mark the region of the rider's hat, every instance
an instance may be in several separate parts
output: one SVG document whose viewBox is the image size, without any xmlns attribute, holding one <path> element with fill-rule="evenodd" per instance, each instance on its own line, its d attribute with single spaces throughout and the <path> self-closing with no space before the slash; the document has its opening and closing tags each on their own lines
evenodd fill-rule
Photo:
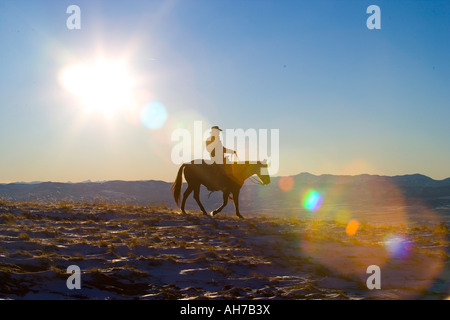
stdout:
<svg viewBox="0 0 450 320">
<path fill-rule="evenodd" d="M 218 126 L 215 126 L 211 127 L 211 130 L 215 130 L 213 129 L 221 131 L 223 130 L 218 127 Z"/>
</svg>

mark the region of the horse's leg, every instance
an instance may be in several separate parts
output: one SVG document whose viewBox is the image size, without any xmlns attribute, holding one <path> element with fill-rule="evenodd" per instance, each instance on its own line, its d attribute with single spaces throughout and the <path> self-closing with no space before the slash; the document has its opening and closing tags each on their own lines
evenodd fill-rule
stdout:
<svg viewBox="0 0 450 320">
<path fill-rule="evenodd" d="M 194 194 L 193 196 L 197 203 L 204 215 L 208 215 L 201 202 L 200 201 L 199 192 L 200 194 L 200 185 L 193 187 Z"/>
<path fill-rule="evenodd" d="M 181 210 L 183 214 L 186 214 L 185 210 L 184 207 L 185 209 L 185 204 L 188 197 L 193 190 L 189 184 L 188 185 L 188 186 L 183 195 L 183 197 L 181 205 Z"/>
<path fill-rule="evenodd" d="M 218 208 L 212 212 L 212 214 L 213 216 L 217 214 L 221 211 L 222 211 L 225 206 L 227 205 L 228 201 L 229 191 L 223 191 L 223 204 Z"/>
<path fill-rule="evenodd" d="M 234 205 L 235 205 L 236 214 L 238 217 L 243 219 L 243 216 L 240 214 L 239 209 L 239 197 L 240 189 L 236 190 L 233 190 L 232 192 Z"/>
</svg>

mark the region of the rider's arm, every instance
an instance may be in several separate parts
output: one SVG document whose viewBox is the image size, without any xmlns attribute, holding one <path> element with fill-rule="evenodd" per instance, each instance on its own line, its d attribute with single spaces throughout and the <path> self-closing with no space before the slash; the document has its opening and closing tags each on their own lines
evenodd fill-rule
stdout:
<svg viewBox="0 0 450 320">
<path fill-rule="evenodd" d="M 235 151 L 234 150 L 223 147 L 223 151 L 224 155 L 226 153 L 233 154 L 237 152 Z"/>
</svg>

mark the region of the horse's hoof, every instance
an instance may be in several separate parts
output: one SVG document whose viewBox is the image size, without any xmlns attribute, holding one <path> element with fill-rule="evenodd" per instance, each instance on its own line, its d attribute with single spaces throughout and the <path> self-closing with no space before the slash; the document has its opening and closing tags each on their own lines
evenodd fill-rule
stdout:
<svg viewBox="0 0 450 320">
<path fill-rule="evenodd" d="M 208 213 L 207 212 L 203 212 L 203 216 L 204 215 L 208 216 Z"/>
</svg>

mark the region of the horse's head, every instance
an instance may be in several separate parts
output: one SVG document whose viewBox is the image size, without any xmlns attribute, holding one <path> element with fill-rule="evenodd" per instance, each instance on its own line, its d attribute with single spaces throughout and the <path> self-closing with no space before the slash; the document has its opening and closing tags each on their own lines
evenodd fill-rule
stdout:
<svg viewBox="0 0 450 320">
<path fill-rule="evenodd" d="M 258 177 L 264 185 L 266 185 L 270 183 L 270 176 L 269 176 L 267 160 L 263 160 L 265 161 L 259 161 L 258 164 L 258 170 L 256 173 Z"/>
</svg>

